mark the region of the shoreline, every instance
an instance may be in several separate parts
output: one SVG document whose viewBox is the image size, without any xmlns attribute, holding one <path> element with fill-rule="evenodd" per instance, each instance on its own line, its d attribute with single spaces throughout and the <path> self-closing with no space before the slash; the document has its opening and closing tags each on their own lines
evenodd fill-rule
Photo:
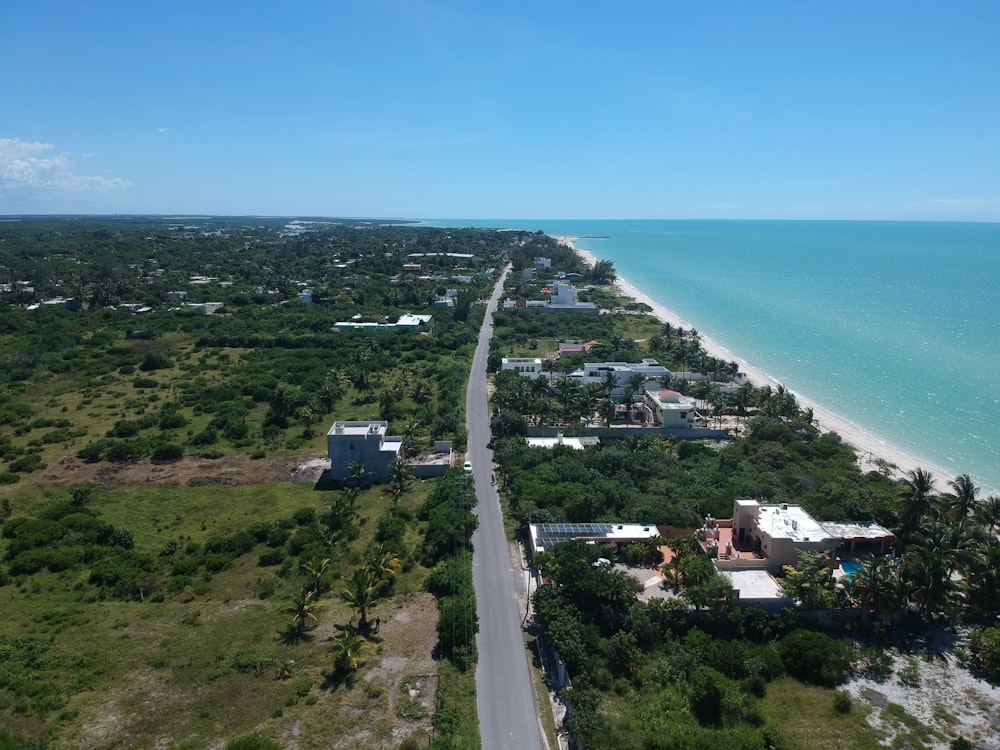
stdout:
<svg viewBox="0 0 1000 750">
<path fill-rule="evenodd" d="M 858 458 L 859 468 L 864 472 L 879 470 L 881 461 L 895 466 L 894 478 L 904 478 L 908 472 L 921 468 L 933 475 L 936 491 L 948 492 L 948 484 L 956 478 L 955 474 L 928 461 L 917 458 L 820 404 L 789 389 L 801 408 L 812 408 L 816 426 L 823 432 L 836 432 L 846 444 L 854 450 Z M 780 382 L 758 367 L 699 332 L 701 346 L 709 356 L 739 364 L 739 373 L 743 373 L 756 388 L 765 385 L 776 387 Z M 650 306 L 654 316 L 662 322 L 688 329 L 697 328 L 675 312 L 656 302 L 624 278 L 617 276 L 615 286 L 621 295 Z M 575 237 L 552 237 L 572 250 L 590 267 L 598 260 L 592 252 L 575 244 Z M 994 488 L 980 487 L 981 495 L 994 493 Z"/>
</svg>

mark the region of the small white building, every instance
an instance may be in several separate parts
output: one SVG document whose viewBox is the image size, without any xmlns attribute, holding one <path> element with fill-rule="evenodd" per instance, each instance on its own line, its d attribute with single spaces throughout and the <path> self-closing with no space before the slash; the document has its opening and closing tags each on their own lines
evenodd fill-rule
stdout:
<svg viewBox="0 0 1000 750">
<path fill-rule="evenodd" d="M 539 358 L 501 358 L 501 370 L 504 371 L 508 370 L 517 372 L 518 374 L 531 380 L 537 379 L 542 372 L 542 360 Z"/>
</svg>

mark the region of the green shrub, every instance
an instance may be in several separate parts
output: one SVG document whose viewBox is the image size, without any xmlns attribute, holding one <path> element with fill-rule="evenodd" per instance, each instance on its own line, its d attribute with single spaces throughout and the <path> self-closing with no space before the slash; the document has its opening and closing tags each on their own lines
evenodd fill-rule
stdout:
<svg viewBox="0 0 1000 750">
<path fill-rule="evenodd" d="M 183 446 L 172 444 L 163 444 L 154 449 L 152 456 L 152 461 L 163 462 L 176 461 L 183 457 L 184 453 Z"/>
<path fill-rule="evenodd" d="M 274 578 L 267 578 L 262 580 L 257 584 L 256 591 L 258 598 L 263 599 L 267 599 L 274 595 L 277 589 L 277 580 Z"/>
<path fill-rule="evenodd" d="M 789 674 L 805 682 L 829 686 L 835 685 L 842 681 L 852 662 L 852 653 L 850 647 L 822 633 L 797 628 L 780 641 L 779 648 L 784 665 Z"/>
<path fill-rule="evenodd" d="M 27 473 L 32 473 L 44 468 L 41 455 L 36 453 L 30 453 L 19 457 L 9 464 L 9 469 L 12 472 Z"/>
<path fill-rule="evenodd" d="M 727 690 L 727 682 L 724 676 L 716 670 L 703 666 L 697 668 L 691 678 L 688 688 L 688 698 L 691 711 L 700 724 L 707 726 L 719 726 L 722 722 L 722 709 Z"/>
<path fill-rule="evenodd" d="M 268 548 L 261 553 L 258 560 L 258 566 L 263 567 L 279 565 L 286 559 L 286 553 L 283 547 L 277 547 L 275 548 Z"/>
<path fill-rule="evenodd" d="M 167 353 L 160 351 L 151 351 L 146 353 L 140 365 L 140 369 L 145 372 L 168 368 L 172 366 L 172 361 Z"/>
<path fill-rule="evenodd" d="M 282 750 L 281 745 L 258 734 L 251 734 L 230 740 L 226 746 L 226 750 Z"/>
<path fill-rule="evenodd" d="M 995 626 L 991 627 L 979 627 L 972 630 L 968 639 L 968 648 L 972 665 L 980 670 L 986 678 L 992 681 L 1000 680 L 1000 627 Z"/>
<path fill-rule="evenodd" d="M 395 516 L 388 516 L 382 518 L 379 522 L 376 534 L 376 540 L 380 542 L 386 542 L 397 545 L 402 539 L 406 530 L 406 524 L 403 519 Z"/>
</svg>

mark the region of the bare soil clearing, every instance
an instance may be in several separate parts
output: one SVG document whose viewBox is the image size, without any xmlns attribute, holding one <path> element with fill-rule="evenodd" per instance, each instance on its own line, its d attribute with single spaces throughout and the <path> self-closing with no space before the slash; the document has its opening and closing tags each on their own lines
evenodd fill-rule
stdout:
<svg viewBox="0 0 1000 750">
<path fill-rule="evenodd" d="M 252 485 L 284 482 L 315 483 L 324 469 L 328 468 L 329 462 L 323 455 L 300 458 L 293 456 L 271 456 L 255 459 L 245 454 L 233 454 L 217 458 L 186 457 L 170 462 L 154 462 L 147 458 L 121 462 L 106 462 L 88 463 L 73 456 L 66 456 L 33 476 L 30 481 L 46 484 L 98 483 L 110 486 L 147 482 L 161 484 L 189 486 L 199 484 Z"/>
</svg>

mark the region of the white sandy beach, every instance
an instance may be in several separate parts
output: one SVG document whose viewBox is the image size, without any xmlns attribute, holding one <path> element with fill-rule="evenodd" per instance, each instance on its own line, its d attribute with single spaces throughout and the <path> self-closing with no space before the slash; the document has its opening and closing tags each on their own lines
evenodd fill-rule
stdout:
<svg viewBox="0 0 1000 750">
<path fill-rule="evenodd" d="M 836 432 L 844 442 L 855 448 L 859 458 L 859 465 L 863 471 L 877 469 L 879 459 L 897 467 L 897 477 L 919 467 L 934 474 L 938 491 L 947 491 L 949 482 L 956 477 L 940 467 L 919 459 L 892 445 L 872 433 L 798 393 L 794 393 L 800 407 L 812 409 L 817 426 L 824 431 Z M 615 282 L 622 295 L 649 306 L 658 319 L 686 329 L 694 328 L 699 330 L 701 345 L 710 356 L 737 363 L 741 372 L 757 387 L 768 384 L 774 387 L 779 385 L 778 381 L 756 366 L 702 334 L 700 328 L 650 298 L 626 280 L 620 277 Z M 590 251 L 576 246 L 572 237 L 556 237 L 557 240 L 570 247 L 589 265 L 593 265 L 597 259 Z"/>
</svg>

